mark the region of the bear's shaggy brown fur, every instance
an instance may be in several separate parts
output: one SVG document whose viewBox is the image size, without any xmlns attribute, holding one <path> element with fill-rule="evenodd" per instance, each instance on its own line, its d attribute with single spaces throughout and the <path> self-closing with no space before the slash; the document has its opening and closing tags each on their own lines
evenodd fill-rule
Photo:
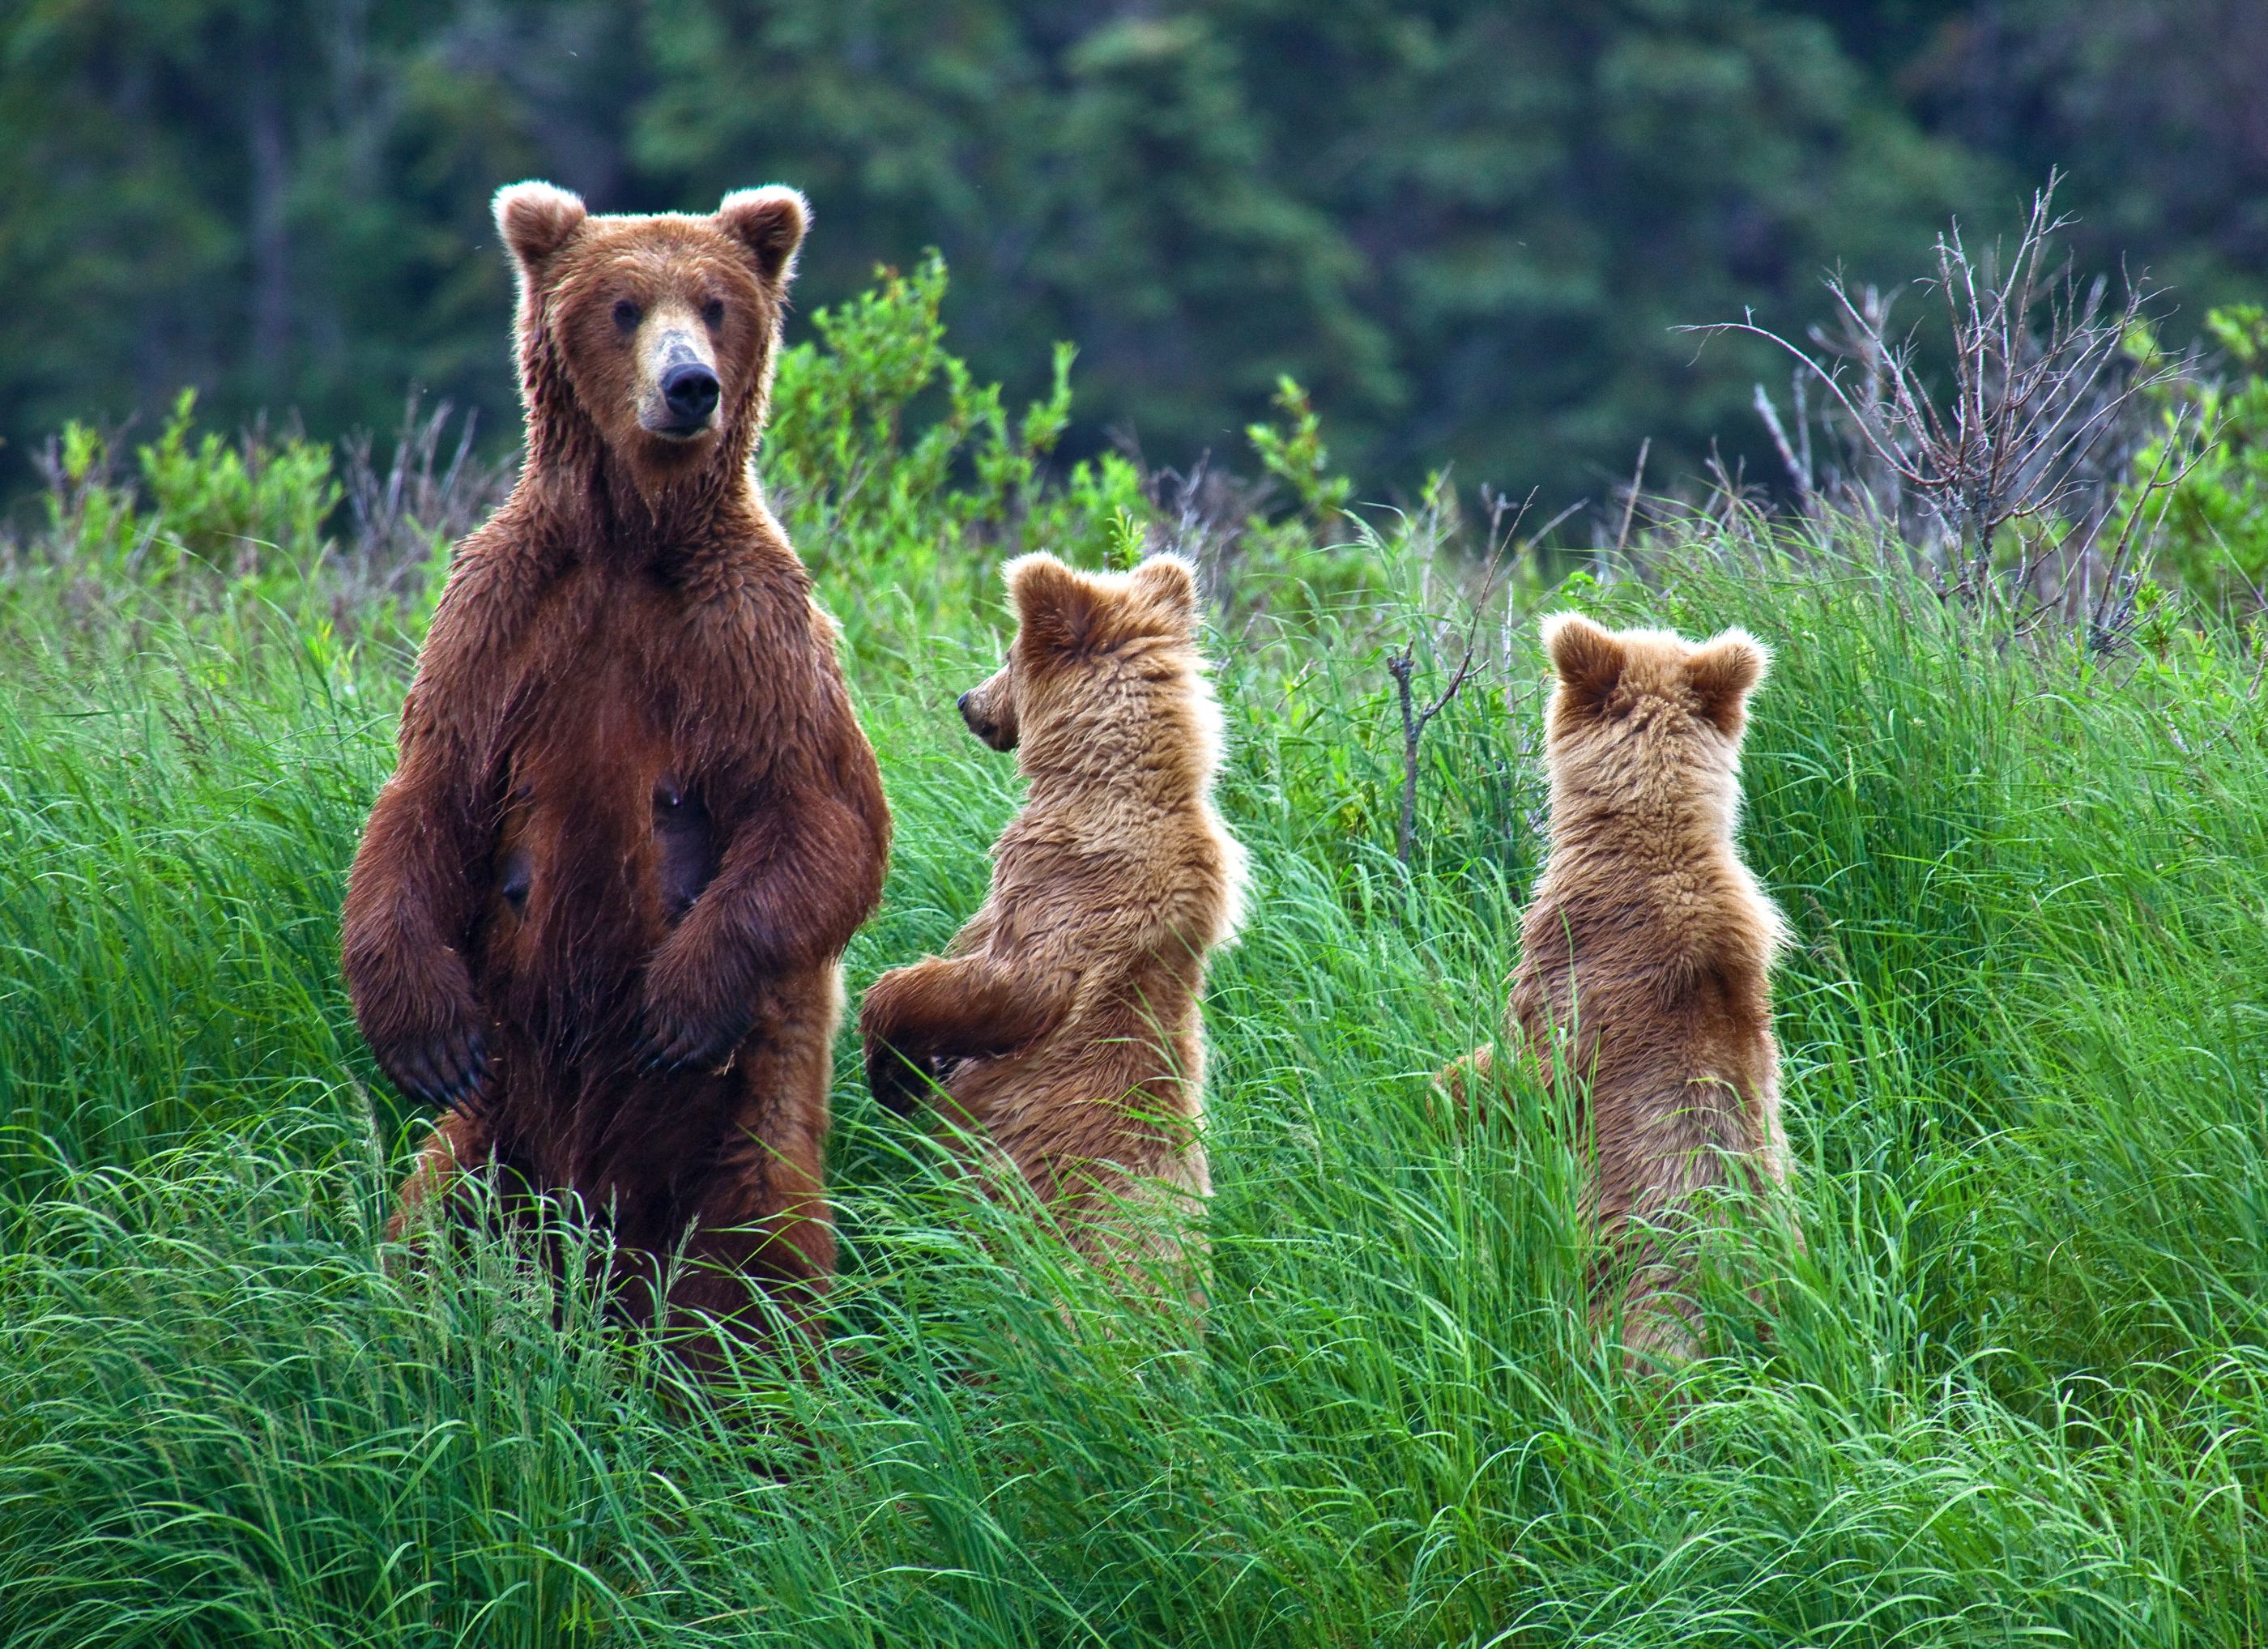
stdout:
<svg viewBox="0 0 2268 1649">
<path fill-rule="evenodd" d="M 982 1132 L 1059 1218 L 1077 1248 L 1124 1267 L 1142 1258 L 1172 1261 L 1123 1216 L 1130 1198 L 1158 1194 L 1194 1214 L 1211 1189 L 1200 1131 L 1204 1062 L 1200 999 L 1208 951 L 1231 939 L 1240 918 L 1245 858 L 1208 799 L 1219 754 L 1219 717 L 1197 645 L 1197 590 L 1187 563 L 1161 556 L 1123 575 L 1088 575 L 1041 554 L 1012 562 L 1005 575 L 1020 628 L 1002 670 L 961 700 L 968 726 L 994 748 L 1015 750 L 1029 786 L 1026 806 L 997 843 L 990 894 L 946 953 L 884 975 L 865 995 L 860 1018 L 871 1087 L 882 1102 L 901 1111 L 936 1084 L 947 1115 Z"/>
<path fill-rule="evenodd" d="M 1543 637 L 1557 677 L 1546 732 L 1551 805 L 1548 859 L 1522 924 L 1522 950 L 1507 1013 L 1507 1040 L 1533 1056 L 1543 1082 L 1588 1093 L 1587 1220 L 1607 1248 L 1594 1302 L 1602 1321 L 1621 1312 L 1631 1351 L 1687 1355 L 1694 1343 L 1677 1269 L 1629 1226 L 1675 1219 L 1697 1194 L 1739 1175 L 1751 1189 L 1786 1177 L 1768 976 L 1784 938 L 1780 915 L 1740 858 L 1734 843 L 1746 702 L 1768 667 L 1765 650 L 1745 632 L 1730 629 L 1697 646 L 1662 630 L 1607 631 L 1577 615 L 1548 618 Z M 1491 1051 L 1483 1048 L 1450 1080 L 1455 1089 L 1491 1072 Z"/>
<path fill-rule="evenodd" d="M 525 468 L 509 501 L 460 546 L 401 715 L 398 769 L 378 798 L 349 880 L 342 959 L 358 1021 L 379 1063 L 408 1095 L 451 1107 L 404 1187 L 394 1231 L 463 1167 L 496 1163 L 515 1185 L 578 1192 L 647 1280 L 622 1292 L 635 1316 L 652 1314 L 654 1261 L 691 1237 L 673 1305 L 728 1316 L 748 1307 L 747 1277 L 763 1280 L 791 1314 L 806 1317 L 832 1267 L 835 1245 L 821 1182 L 840 952 L 879 902 L 889 833 L 879 774 L 841 680 L 832 623 L 813 603 L 808 576 L 749 478 L 806 206 L 779 187 L 729 195 L 713 217 L 591 217 L 577 196 L 533 182 L 499 192 L 496 220 L 517 265 L 519 361 L 528 433 Z"/>
</svg>

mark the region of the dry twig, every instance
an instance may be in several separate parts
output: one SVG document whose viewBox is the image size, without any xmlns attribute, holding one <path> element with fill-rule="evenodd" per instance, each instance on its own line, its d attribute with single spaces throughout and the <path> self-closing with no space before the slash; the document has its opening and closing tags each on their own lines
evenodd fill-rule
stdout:
<svg viewBox="0 0 2268 1649">
<path fill-rule="evenodd" d="M 1396 687 L 1403 737 L 1403 769 L 1397 835 L 1397 859 L 1405 865 L 1410 863 L 1414 848 L 1415 818 L 1420 744 L 1426 727 L 1457 696 L 1475 669 L 1479 626 L 1502 565 L 1504 552 L 1534 496 L 1533 492 L 1513 512 L 1511 526 L 1498 529 L 1509 503 L 1499 494 L 1491 498 L 1491 548 L 1483 585 L 1472 600 L 1457 665 L 1444 688 L 1422 709 L 1416 704 L 1413 686 L 1418 637 L 1412 636 L 1400 651 L 1388 656 L 1386 666 Z"/>
<path fill-rule="evenodd" d="M 419 394 L 414 389 L 407 398 L 387 467 L 382 472 L 374 466 L 374 438 L 366 430 L 350 436 L 342 443 L 340 471 L 350 521 L 350 563 L 354 578 L 367 594 L 396 593 L 416 578 L 438 542 L 453 542 L 479 525 L 510 490 L 512 462 L 483 463 L 474 452 L 475 414 L 466 411 L 446 460 L 442 444 L 455 409 L 446 399 L 422 411 Z"/>
</svg>

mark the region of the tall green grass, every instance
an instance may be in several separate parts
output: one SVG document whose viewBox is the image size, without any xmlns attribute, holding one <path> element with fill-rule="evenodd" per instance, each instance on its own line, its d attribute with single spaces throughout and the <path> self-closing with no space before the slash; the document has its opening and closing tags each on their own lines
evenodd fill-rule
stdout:
<svg viewBox="0 0 2268 1649">
<path fill-rule="evenodd" d="M 1101 1296 L 1009 1210 L 970 1206 L 918 1130 L 876 1113 L 842 1061 L 834 1175 L 848 1244 L 834 1356 L 808 1382 L 757 1366 L 702 1389 L 503 1248 L 477 1242 L 433 1277 L 389 1276 L 375 1233 L 413 1122 L 370 1072 L 335 974 L 339 879 L 387 752 L 406 654 L 385 636 L 348 647 L 306 613 L 255 607 L 70 634 L 15 612 L 0 749 L 0 1096 L 11 1122 L 0 1181 L 0 1617 L 11 1644 L 2246 1644 L 2268 1625 L 2268 1114 L 2267 709 L 2228 637 L 2110 664 L 2014 639 L 1870 561 L 1736 567 L 1700 541 L 1668 582 L 1576 592 L 1608 619 L 1752 627 L 1778 649 L 1749 745 L 1747 850 L 1800 937 L 1778 987 L 1802 1248 L 1764 1242 L 1771 1331 L 1720 1290 L 1720 1355 L 1668 1379 L 1633 1380 L 1583 1329 L 1572 1167 L 1533 1094 L 1508 1126 L 1474 1134 L 1428 1112 L 1424 1073 L 1493 1029 L 1534 855 L 1535 659 L 1518 651 L 1430 732 L 1418 865 L 1392 858 L 1398 738 L 1375 632 L 1356 623 L 1220 644 L 1234 748 L 1223 799 L 1256 865 L 1251 922 L 1211 992 L 1214 1285 L 1203 1339 Z M 984 846 L 1015 800 L 1012 770 L 960 732 L 950 696 L 990 666 L 998 613 L 934 608 L 925 643 L 875 642 L 853 668 L 900 822 L 887 902 L 850 954 L 853 983 L 943 940 L 983 894 Z M 835 587 L 880 637 L 893 599 Z"/>
<path fill-rule="evenodd" d="M 299 541 L 225 579 L 54 543 L 0 572 L 0 1642 L 93 1645 L 2255 1645 L 2268 1639 L 2268 734 L 2257 642 L 2208 625 L 2109 659 L 1952 604 L 1864 541 L 1736 551 L 1705 529 L 1649 544 L 1659 578 L 1557 592 L 1606 621 L 1751 628 L 1776 648 L 1747 749 L 1745 849 L 1798 935 L 1778 984 L 1800 1244 L 1770 1223 L 1705 1293 L 1713 1356 L 1670 1375 L 1636 1379 L 1586 1329 L 1576 1167 L 1538 1094 L 1476 1130 L 1428 1106 L 1427 1073 L 1496 1030 L 1543 803 L 1531 584 L 1425 741 L 1414 862 L 1394 854 L 1402 745 L 1386 651 L 1417 632 L 1445 494 L 1350 548 L 1256 523 L 1215 652 L 1232 745 L 1221 802 L 1255 862 L 1250 922 L 1211 988 L 1211 1293 L 1204 1331 L 1101 1292 L 1015 1208 L 970 1200 L 924 1130 L 878 1113 L 842 1046 L 831 1174 L 845 1241 L 828 1358 L 807 1380 L 755 1362 L 703 1385 L 508 1243 L 477 1237 L 420 1273 L 388 1269 L 377 1234 L 420 1123 L 377 1077 L 353 1027 L 335 961 L 340 883 L 390 747 L 423 609 L 344 604 Z M 1094 563 L 1152 515 L 1123 465 L 1039 484 L 1052 402 L 1014 428 L 941 355 L 929 273 L 848 316 L 784 372 L 780 499 L 849 637 L 850 674 L 898 820 L 887 902 L 849 954 L 851 987 L 944 941 L 983 894 L 986 847 L 1017 799 L 1012 766 L 968 738 L 951 703 L 998 658 L 998 563 L 1039 541 Z M 951 401 L 936 438 L 899 416 L 931 393 Z"/>
</svg>

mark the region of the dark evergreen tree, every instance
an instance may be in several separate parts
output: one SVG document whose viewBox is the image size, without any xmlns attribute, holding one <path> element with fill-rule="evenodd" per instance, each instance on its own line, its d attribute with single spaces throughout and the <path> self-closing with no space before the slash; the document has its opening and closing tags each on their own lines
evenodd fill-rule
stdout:
<svg viewBox="0 0 2268 1649">
<path fill-rule="evenodd" d="M 410 385 L 478 406 L 499 445 L 512 437 L 506 276 L 485 211 L 498 182 L 542 174 L 608 210 L 700 207 L 750 181 L 795 181 L 818 207 L 800 292 L 806 306 L 837 301 L 936 245 L 954 272 L 947 323 L 979 370 L 1036 390 L 1058 337 L 1080 345 L 1073 453 L 1130 432 L 1157 463 L 1235 450 L 1284 372 L 1309 386 L 1341 460 L 1380 484 L 1412 488 L 1431 466 L 1562 500 L 1600 489 L 1651 438 L 1660 476 L 1695 468 L 1713 435 L 1755 453 L 1749 386 L 1779 364 L 1723 341 L 1701 350 L 1673 326 L 1756 313 L 1785 330 L 1820 313 L 1828 268 L 1885 280 L 1920 272 L 1934 225 L 1955 209 L 1989 230 L 2056 164 L 2074 171 L 2062 200 L 2088 217 L 2081 254 L 2106 269 L 2125 254 L 2216 299 L 2261 292 L 2268 163 L 2252 82 L 2260 9 L 2232 1 L 1878 0 L 1826 8 L 1754 0 L 0 0 L 0 492 L 21 488 L 28 447 L 63 418 L 152 410 L 189 383 L 220 419 L 297 409 L 317 435 L 390 423 Z"/>
</svg>

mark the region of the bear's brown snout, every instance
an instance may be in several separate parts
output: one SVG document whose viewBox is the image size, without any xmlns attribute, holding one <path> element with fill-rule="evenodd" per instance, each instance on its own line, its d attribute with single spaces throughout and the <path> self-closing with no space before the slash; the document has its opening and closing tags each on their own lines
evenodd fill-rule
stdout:
<svg viewBox="0 0 2268 1649">
<path fill-rule="evenodd" d="M 673 442 L 692 442 L 712 432 L 723 386 L 713 353 L 688 313 L 674 306 L 643 321 L 641 326 L 644 387 L 638 422 L 646 431 Z"/>
<path fill-rule="evenodd" d="M 978 685 L 960 696 L 957 704 L 969 730 L 990 747 L 1006 753 L 1019 748 L 1020 726 L 1012 661 Z"/>
</svg>

